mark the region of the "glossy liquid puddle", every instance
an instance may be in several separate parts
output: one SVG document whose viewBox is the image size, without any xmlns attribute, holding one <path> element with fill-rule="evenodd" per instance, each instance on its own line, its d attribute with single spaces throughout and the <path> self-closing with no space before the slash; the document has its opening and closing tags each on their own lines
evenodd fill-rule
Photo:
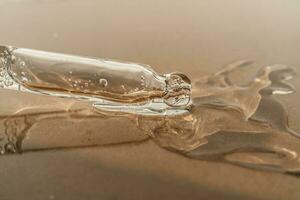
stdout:
<svg viewBox="0 0 300 200">
<path fill-rule="evenodd" d="M 8 115 L 2 115 L 0 119 L 1 141 L 0 139 L 1 154 L 5 154 L 45 149 L 65 148 L 96 145 L 119 144 L 130 142 L 140 142 L 150 138 L 162 147 L 194 159 L 204 159 L 228 162 L 246 167 L 276 171 L 284 173 L 300 174 L 300 145 L 299 134 L 289 129 L 287 113 L 281 104 L 275 98 L 275 94 L 291 94 L 295 89 L 286 82 L 295 75 L 295 71 L 291 68 L 279 65 L 269 66 L 260 69 L 254 77 L 249 79 L 248 83 L 240 85 L 231 80 L 231 73 L 243 73 L 241 68 L 247 66 L 248 62 L 237 62 L 210 76 L 201 77 L 192 83 L 192 104 L 190 109 L 169 109 L 167 105 L 155 102 L 140 104 L 120 110 L 120 105 L 102 109 L 103 104 L 93 106 L 88 102 L 78 106 L 74 100 L 66 100 L 68 105 L 64 104 L 54 110 L 48 109 L 43 110 L 41 105 L 22 108 Z M 3 73 L 1 82 L 4 88 L 17 85 Z M 103 89 L 112 82 L 106 78 L 96 78 Z M 36 78 L 38 84 L 41 78 L 49 78 L 49 76 L 41 76 L 41 72 L 40 77 L 34 76 L 25 76 L 26 80 L 21 78 L 19 82 L 29 82 L 28 78 Z M 156 91 L 155 97 L 159 96 L 161 92 L 158 85 L 153 84 L 152 90 Z M 91 87 L 92 91 L 88 91 L 85 97 L 98 92 L 96 87 Z M 72 82 L 84 81 L 82 77 L 77 80 L 72 76 Z M 27 98 L 40 98 L 38 94 L 33 94 Z M 171 105 L 179 101 L 173 95 Z M 138 95 L 145 95 L 143 87 Z M 187 101 L 184 93 L 181 103 Z M 16 73 L 21 77 L 24 70 Z M 55 102 L 64 100 L 55 97 Z M 144 78 L 143 83 L 147 82 L 148 78 Z M 128 94 L 127 99 L 133 99 Z M 21 61 L 20 65 L 26 66 Z M 28 95 L 25 87 L 24 91 Z M 140 107 L 148 111 L 139 109 Z M 133 110 L 128 112 L 128 108 Z"/>
<path fill-rule="evenodd" d="M 150 134 L 155 141 L 161 146 L 189 157 L 196 159 L 204 159 L 229 162 L 235 164 L 246 167 L 276 171 L 285 173 L 296 174 L 300 173 L 300 162 L 299 158 L 300 146 L 300 135 L 289 129 L 287 113 L 281 103 L 275 99 L 275 94 L 289 94 L 294 92 L 293 86 L 285 82 L 295 75 L 294 69 L 286 66 L 276 65 L 262 68 L 247 84 L 240 86 L 232 83 L 230 79 L 230 74 L 234 71 L 247 64 L 242 62 L 233 64 L 213 75 L 202 78 L 194 83 L 193 90 L 193 100 L 194 106 L 188 114 L 178 117 L 168 117 L 161 119 L 147 119 L 141 117 L 142 126 L 145 131 L 150 130 Z M 155 125 L 150 123 L 156 121 Z"/>
</svg>

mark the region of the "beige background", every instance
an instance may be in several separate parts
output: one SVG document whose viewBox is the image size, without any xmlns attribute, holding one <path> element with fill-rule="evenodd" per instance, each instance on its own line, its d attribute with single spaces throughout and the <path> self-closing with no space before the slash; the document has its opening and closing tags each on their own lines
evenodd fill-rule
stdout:
<svg viewBox="0 0 300 200">
<path fill-rule="evenodd" d="M 300 2 L 296 0 L 254 0 L 250 1 L 236 0 L 219 1 L 215 0 L 100 0 L 0 0 L 0 43 L 51 51 L 118 59 L 150 64 L 158 72 L 181 71 L 194 78 L 217 70 L 223 65 L 236 60 L 247 58 L 256 61 L 258 65 L 277 63 L 292 65 L 299 69 L 300 57 Z M 116 146 L 26 153 L 22 155 L 2 156 L 0 162 L 0 199 L 135 199 L 300 199 L 300 179 L 292 176 L 246 169 L 226 164 L 191 160 L 160 148 L 150 141 L 145 143 Z M 283 98 L 292 117 L 292 125 L 296 131 L 300 131 L 298 94 Z M 295 85 L 300 86 L 300 81 L 294 80 Z"/>
</svg>

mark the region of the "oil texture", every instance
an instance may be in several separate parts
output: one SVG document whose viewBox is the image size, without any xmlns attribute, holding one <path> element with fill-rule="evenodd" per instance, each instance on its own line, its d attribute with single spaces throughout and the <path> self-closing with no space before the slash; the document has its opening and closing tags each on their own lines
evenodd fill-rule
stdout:
<svg viewBox="0 0 300 200">
<path fill-rule="evenodd" d="M 223 161 L 246 167 L 276 171 L 285 173 L 296 174 L 300 172 L 300 162 L 299 158 L 300 146 L 300 135 L 289 128 L 288 118 L 287 113 L 281 103 L 275 99 L 275 94 L 289 94 L 294 92 L 293 86 L 285 82 L 295 76 L 295 70 L 290 67 L 280 65 L 276 65 L 264 67 L 246 84 L 242 85 L 233 84 L 230 79 L 230 74 L 234 71 L 246 66 L 248 62 L 237 62 L 229 66 L 217 73 L 210 76 L 204 77 L 194 83 L 193 88 L 193 101 L 194 105 L 190 113 L 183 116 L 165 117 L 158 120 L 155 118 L 147 119 L 140 117 L 139 124 L 145 131 L 149 130 L 149 135 L 161 146 L 170 150 L 177 152 L 194 159 L 206 159 L 218 161 Z"/>
<path fill-rule="evenodd" d="M 154 115 L 144 114 L 135 110 L 131 112 L 111 109 L 104 109 L 89 101 L 86 107 L 79 109 L 63 109 L 59 111 L 52 111 L 42 112 L 37 109 L 30 111 L 30 107 L 24 115 L 24 107 L 21 112 L 16 112 L 10 115 L 1 115 L 0 123 L 1 137 L 0 144 L 1 154 L 5 154 L 43 149 L 63 148 L 98 145 L 119 144 L 126 142 L 140 142 L 151 138 L 161 147 L 194 159 L 202 159 L 227 162 L 246 167 L 268 170 L 292 174 L 300 174 L 300 162 L 299 158 L 300 148 L 300 135 L 289 128 L 287 113 L 282 104 L 276 99 L 274 95 L 286 95 L 294 92 L 294 87 L 286 82 L 295 75 L 295 70 L 291 67 L 280 65 L 267 66 L 260 69 L 247 83 L 239 84 L 231 79 L 231 73 L 240 73 L 249 63 L 244 61 L 240 61 L 227 66 L 218 72 L 208 76 L 201 77 L 197 80 L 192 81 L 192 103 L 189 109 L 175 114 L 165 112 Z M 84 135 L 74 131 L 71 136 L 63 138 L 54 136 L 47 134 L 39 133 L 43 139 L 35 141 L 32 129 L 36 129 L 42 122 L 49 123 L 65 120 L 74 124 L 78 123 L 83 129 Z M 101 136 L 101 130 L 115 132 L 120 124 L 131 127 L 126 130 L 136 137 L 122 137 L 122 130 L 119 136 L 105 138 Z M 17 83 L 6 77 L 13 77 L 2 68 L 1 83 L 3 88 L 12 86 Z M 97 83 L 105 89 L 111 83 L 105 78 L 100 78 Z M 46 83 L 32 74 L 30 78 L 36 78 L 35 83 L 42 84 Z M 94 124 L 93 134 L 84 130 L 89 128 L 89 124 Z M 87 96 L 92 92 L 98 93 L 95 86 L 93 91 L 86 92 L 79 90 Z M 15 76 L 22 77 L 22 72 L 17 67 Z M 18 79 L 18 83 L 28 83 L 29 80 Z M 146 78 L 141 78 L 141 89 Z M 71 82 L 79 81 L 70 76 Z M 107 124 L 111 124 L 111 129 L 107 129 Z M 80 142 L 73 138 L 81 137 Z M 26 66 L 20 61 L 20 66 Z M 32 94 L 35 98 L 39 94 Z M 131 95 L 129 99 L 136 98 Z M 72 84 L 67 87 L 73 88 Z M 74 99 L 75 102 L 81 99 Z M 93 79 L 93 84 L 97 84 Z M 50 138 L 52 142 L 47 142 Z M 135 105 L 141 106 L 145 104 Z"/>
</svg>

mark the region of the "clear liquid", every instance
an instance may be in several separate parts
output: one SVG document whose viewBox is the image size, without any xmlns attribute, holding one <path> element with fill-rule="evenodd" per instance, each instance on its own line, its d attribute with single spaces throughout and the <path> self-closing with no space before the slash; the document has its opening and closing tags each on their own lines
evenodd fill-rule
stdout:
<svg viewBox="0 0 300 200">
<path fill-rule="evenodd" d="M 211 160 L 224 161 L 246 167 L 276 171 L 294 174 L 300 173 L 300 161 L 299 157 L 300 147 L 300 134 L 290 130 L 288 120 L 288 115 L 281 103 L 273 97 L 277 94 L 289 94 L 294 92 L 294 87 L 286 82 L 295 75 L 294 69 L 286 66 L 277 65 L 265 67 L 260 70 L 253 79 L 249 81 L 246 85 L 241 86 L 234 84 L 230 81 L 230 74 L 240 66 L 243 66 L 248 63 L 236 63 L 213 75 L 202 78 L 194 83 L 193 98 L 194 107 L 191 112 L 181 117 L 174 117 L 151 121 L 157 122 L 149 128 L 150 123 L 141 117 L 141 126 L 145 130 L 151 130 L 150 134 L 159 145 L 194 159 L 207 159 Z"/>
<path fill-rule="evenodd" d="M 100 104 L 93 107 L 89 103 L 81 108 L 70 107 L 57 111 L 39 111 L 44 106 L 38 106 L 37 111 L 32 108 L 1 117 L 2 136 L 1 145 L 3 154 L 44 149 L 62 148 L 97 145 L 120 144 L 127 142 L 138 142 L 148 139 L 152 139 L 160 146 L 164 148 L 194 159 L 203 159 L 227 162 L 250 168 L 270 170 L 285 173 L 300 174 L 300 145 L 299 134 L 291 130 L 288 125 L 288 117 L 283 105 L 275 99 L 275 94 L 289 94 L 294 91 L 293 87 L 286 82 L 295 75 L 295 71 L 289 67 L 277 65 L 264 67 L 252 78 L 245 84 L 241 85 L 231 80 L 231 73 L 243 73 L 241 68 L 247 66 L 248 62 L 237 62 L 212 75 L 201 77 L 193 82 L 192 99 L 193 105 L 188 109 L 168 109 L 164 101 L 156 104 L 162 107 L 152 107 L 148 100 L 138 104 L 133 103 L 126 106 L 119 104 L 106 108 L 104 104 Z M 43 126 L 47 126 L 54 123 L 54 132 L 42 134 Z M 110 81 L 100 81 L 102 86 L 109 85 Z"/>
</svg>

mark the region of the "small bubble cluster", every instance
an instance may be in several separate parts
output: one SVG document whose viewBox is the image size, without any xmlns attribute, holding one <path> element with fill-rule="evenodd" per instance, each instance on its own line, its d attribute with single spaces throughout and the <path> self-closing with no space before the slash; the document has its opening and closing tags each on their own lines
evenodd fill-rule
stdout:
<svg viewBox="0 0 300 200">
<path fill-rule="evenodd" d="M 70 77 L 66 79 L 70 85 L 73 89 L 74 90 L 78 91 L 82 91 L 83 93 L 87 93 L 89 91 L 89 87 L 94 85 L 91 80 L 89 80 L 75 79 L 74 77 Z"/>
<path fill-rule="evenodd" d="M 0 88 L 3 88 L 11 86 L 15 83 L 14 82 L 11 77 L 8 73 L 5 66 L 6 66 L 7 62 L 7 60 L 3 58 L 1 58 L 0 61 Z"/>
<path fill-rule="evenodd" d="M 145 78 L 142 74 L 141 79 L 141 84 L 142 88 L 145 88 L 146 86 Z"/>
</svg>

